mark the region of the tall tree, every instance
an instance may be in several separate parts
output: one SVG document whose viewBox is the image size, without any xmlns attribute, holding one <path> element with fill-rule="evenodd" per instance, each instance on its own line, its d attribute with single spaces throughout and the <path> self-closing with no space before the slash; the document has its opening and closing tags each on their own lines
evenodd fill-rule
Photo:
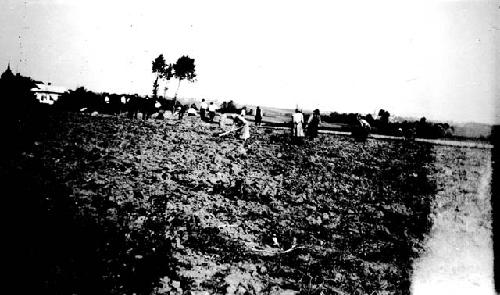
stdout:
<svg viewBox="0 0 500 295">
<path fill-rule="evenodd" d="M 166 80 L 165 81 L 164 94 L 164 97 L 168 88 L 168 82 L 174 77 L 173 66 L 172 64 L 167 64 L 163 55 L 164 54 L 160 54 L 158 57 L 153 60 L 152 65 L 152 72 L 156 74 L 156 79 L 153 85 L 153 96 L 157 97 L 156 96 L 158 92 L 159 85 L 159 81 L 162 79 Z"/>
<path fill-rule="evenodd" d="M 163 54 L 160 54 L 158 57 L 153 60 L 152 65 L 152 72 L 158 75 L 157 76 L 157 77 L 161 77 L 162 76 L 166 66 L 166 63 Z"/>
<path fill-rule="evenodd" d="M 153 85 L 153 98 L 155 99 L 159 96 L 157 96 L 159 84 L 158 83 L 159 78 L 157 77 L 156 77 L 154 82 Z"/>
<path fill-rule="evenodd" d="M 190 82 L 194 82 L 196 77 L 195 68 L 195 60 L 193 59 L 188 56 L 181 56 L 173 66 L 174 74 L 175 76 L 178 80 L 179 81 L 177 89 L 175 95 L 175 97 L 177 97 L 178 91 L 182 80 L 186 80 Z"/>
<path fill-rule="evenodd" d="M 167 64 L 169 65 L 165 65 L 164 70 L 163 68 L 162 78 L 165 79 L 164 93 L 164 97 L 166 96 L 166 92 L 168 89 L 168 82 L 174 77 L 173 64 Z"/>
<path fill-rule="evenodd" d="M 154 83 L 153 86 L 153 96 L 156 98 L 158 90 L 158 81 L 160 77 L 162 77 L 166 64 L 166 63 L 162 53 L 158 57 L 153 60 L 152 65 L 152 72 L 157 75 Z"/>
</svg>

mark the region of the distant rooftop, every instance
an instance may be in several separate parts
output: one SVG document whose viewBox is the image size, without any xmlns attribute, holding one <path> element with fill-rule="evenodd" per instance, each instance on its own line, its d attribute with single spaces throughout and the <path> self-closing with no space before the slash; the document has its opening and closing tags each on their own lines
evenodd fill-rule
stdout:
<svg viewBox="0 0 500 295">
<path fill-rule="evenodd" d="M 38 80 L 36 84 L 37 87 L 31 89 L 31 91 L 35 92 L 44 93 L 50 93 L 61 94 L 67 91 L 68 89 L 64 87 L 59 86 L 55 86 L 51 85 L 51 83 L 46 84 L 42 82 L 38 82 Z"/>
</svg>

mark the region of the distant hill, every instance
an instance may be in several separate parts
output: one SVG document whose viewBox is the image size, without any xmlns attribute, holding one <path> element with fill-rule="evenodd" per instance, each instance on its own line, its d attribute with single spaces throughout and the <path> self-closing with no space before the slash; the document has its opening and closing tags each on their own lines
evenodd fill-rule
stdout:
<svg viewBox="0 0 500 295">
<path fill-rule="evenodd" d="M 453 123 L 452 126 L 454 129 L 453 135 L 459 137 L 479 139 L 488 139 L 491 135 L 493 125 L 481 123 L 475 123 Z"/>
<path fill-rule="evenodd" d="M 265 115 L 272 116 L 286 116 L 290 115 L 295 112 L 295 108 L 286 109 L 288 108 L 278 108 L 274 107 L 260 106 L 260 107 Z M 247 103 L 246 107 L 250 109 L 256 109 L 257 106 L 253 105 L 248 105 Z M 301 110 L 305 113 L 312 113 L 312 111 L 310 110 L 303 109 Z M 236 104 L 239 106 L 243 106 L 243 104 Z"/>
<path fill-rule="evenodd" d="M 409 122 L 419 121 L 420 119 L 420 118 L 409 116 L 402 116 L 394 115 L 396 116 L 392 116 L 395 121 L 400 122 L 408 121 Z"/>
</svg>

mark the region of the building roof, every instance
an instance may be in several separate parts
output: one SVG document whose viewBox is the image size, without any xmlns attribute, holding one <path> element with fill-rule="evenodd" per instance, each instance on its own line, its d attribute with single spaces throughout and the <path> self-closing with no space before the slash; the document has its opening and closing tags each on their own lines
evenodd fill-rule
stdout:
<svg viewBox="0 0 500 295">
<path fill-rule="evenodd" d="M 67 91 L 67 89 L 63 87 L 50 85 L 48 84 L 41 83 L 37 83 L 36 85 L 37 87 L 31 89 L 32 92 L 43 93 L 63 94 L 63 93 Z"/>
</svg>

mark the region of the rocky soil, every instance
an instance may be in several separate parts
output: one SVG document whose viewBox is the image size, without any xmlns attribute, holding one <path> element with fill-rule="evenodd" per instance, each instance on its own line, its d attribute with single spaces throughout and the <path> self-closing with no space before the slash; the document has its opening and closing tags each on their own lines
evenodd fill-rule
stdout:
<svg viewBox="0 0 500 295">
<path fill-rule="evenodd" d="M 29 288 L 54 294 L 301 294 L 409 294 L 413 260 L 423 251 L 422 242 L 431 225 L 429 215 L 436 186 L 429 168 L 434 159 L 431 144 L 370 139 L 364 144 L 344 136 L 322 135 L 314 141 L 293 144 L 285 131 L 252 129 L 252 137 L 244 148 L 236 138 L 215 136 L 221 131 L 216 124 L 201 123 L 198 118 L 186 117 L 182 120 L 146 121 L 83 115 L 58 115 L 50 119 L 33 144 L 2 166 L 2 176 L 18 188 L 23 201 L 16 201 L 24 221 L 16 230 L 25 245 L 20 263 L 30 280 Z"/>
</svg>

